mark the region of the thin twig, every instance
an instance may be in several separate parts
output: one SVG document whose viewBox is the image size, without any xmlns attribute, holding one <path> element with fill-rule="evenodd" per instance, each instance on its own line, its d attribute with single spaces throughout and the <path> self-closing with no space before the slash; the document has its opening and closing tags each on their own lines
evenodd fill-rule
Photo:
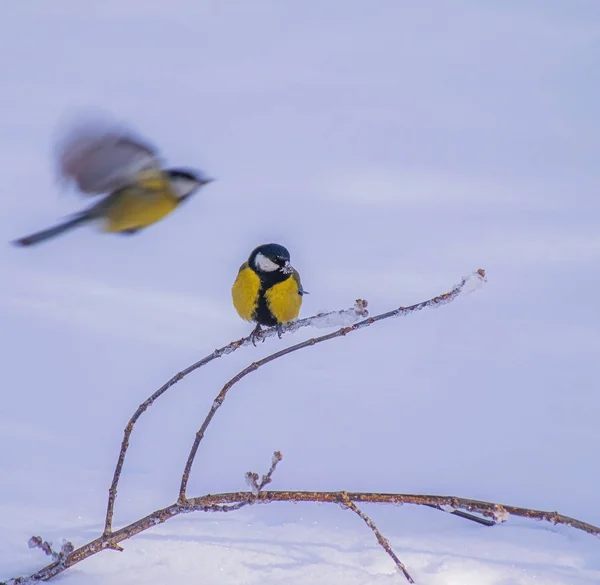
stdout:
<svg viewBox="0 0 600 585">
<path fill-rule="evenodd" d="M 118 458 L 109 492 L 105 521 L 104 534 L 109 535 L 112 531 L 112 526 L 117 489 L 129 445 L 129 441 L 135 424 L 142 414 L 161 396 L 169 389 L 189 374 L 216 359 L 233 352 L 240 348 L 252 344 L 250 335 L 215 350 L 207 356 L 179 372 L 175 375 L 143 402 L 139 406 L 128 422 L 124 430 L 124 434 Z M 368 316 L 367 302 L 361 299 L 357 299 L 354 306 L 348 309 L 318 314 L 311 317 L 294 321 L 284 324 L 282 333 L 290 333 L 307 326 L 320 326 L 327 325 L 329 321 L 343 320 L 349 323 Z M 264 340 L 277 334 L 274 328 L 262 330 L 261 338 Z"/>
<path fill-rule="evenodd" d="M 156 526 L 180 514 L 196 511 L 209 512 L 217 511 L 222 512 L 230 511 L 232 505 L 245 503 L 252 499 L 252 504 L 266 504 L 278 502 L 296 503 L 303 502 L 343 504 L 345 499 L 355 503 L 404 504 L 432 506 L 440 509 L 447 506 L 481 514 L 490 518 L 506 520 L 509 515 L 566 525 L 595 536 L 600 536 L 600 527 L 554 512 L 538 510 L 452 496 L 408 494 L 354 492 L 262 491 L 257 497 L 250 491 L 213 494 L 187 499 L 184 505 L 178 502 L 150 514 L 116 531 L 109 536 L 102 535 L 70 553 L 63 563 L 52 563 L 26 578 L 20 578 L 21 582 L 47 580 L 61 573 L 66 569 L 108 548 Z"/>
<path fill-rule="evenodd" d="M 271 483 L 273 474 L 276 469 L 278 464 L 282 460 L 283 456 L 279 450 L 273 453 L 270 467 L 267 474 L 263 475 L 260 483 L 258 480 L 258 474 L 254 472 L 246 472 L 246 481 L 251 488 L 253 493 L 256 495 L 260 494 L 265 486 Z"/>
<path fill-rule="evenodd" d="M 246 472 L 245 477 L 246 481 L 252 490 L 245 501 L 241 501 L 234 504 L 220 505 L 216 505 L 213 511 L 227 512 L 238 510 L 248 505 L 253 504 L 257 497 L 263 490 L 266 485 L 270 484 L 272 480 L 272 476 L 276 469 L 278 464 L 283 458 L 280 450 L 273 453 L 270 467 L 267 473 L 263 475 L 261 481 L 258 481 L 259 475 L 255 472 Z"/>
<path fill-rule="evenodd" d="M 342 507 L 350 509 L 362 519 L 375 535 L 378 542 L 385 551 L 392 559 L 409 583 L 415 583 L 405 566 L 400 560 L 391 547 L 388 541 L 381 533 L 375 524 L 374 521 L 361 510 L 356 505 L 352 500 L 350 500 L 346 492 L 342 492 L 342 498 L 343 500 Z"/>
<path fill-rule="evenodd" d="M 367 318 L 352 325 L 344 327 L 334 332 L 318 337 L 309 339 L 281 350 L 251 364 L 228 381 L 223 387 L 213 402 L 212 406 L 196 435 L 182 474 L 178 501 L 184 503 L 186 499 L 186 492 L 190 474 L 199 446 L 204 437 L 206 431 L 216 413 L 223 403 L 230 388 L 242 379 L 262 366 L 288 354 L 333 339 L 341 337 L 385 319 L 393 317 L 404 316 L 428 307 L 440 306 L 451 302 L 460 295 L 468 281 L 475 278 L 481 281 L 485 280 L 485 272 L 482 268 L 471 275 L 462 279 L 451 291 L 408 307 L 400 307 L 391 311 Z"/>
</svg>

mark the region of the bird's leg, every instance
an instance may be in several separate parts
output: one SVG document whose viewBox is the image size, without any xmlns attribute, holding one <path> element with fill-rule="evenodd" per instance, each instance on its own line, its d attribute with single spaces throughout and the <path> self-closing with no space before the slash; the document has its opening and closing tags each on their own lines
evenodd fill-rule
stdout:
<svg viewBox="0 0 600 585">
<path fill-rule="evenodd" d="M 262 331 L 260 323 L 257 323 L 256 327 L 253 330 L 250 335 L 250 339 L 253 345 L 256 347 L 256 339 L 262 337 Z M 264 338 L 263 341 L 264 343 Z"/>
<path fill-rule="evenodd" d="M 275 328 L 279 339 L 283 338 L 282 337 L 283 331 L 283 324 L 279 323 L 275 326 Z"/>
</svg>

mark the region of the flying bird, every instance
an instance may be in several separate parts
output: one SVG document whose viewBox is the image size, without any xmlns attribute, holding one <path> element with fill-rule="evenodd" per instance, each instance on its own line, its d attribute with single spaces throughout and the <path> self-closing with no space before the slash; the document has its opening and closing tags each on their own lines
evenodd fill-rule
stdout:
<svg viewBox="0 0 600 585">
<path fill-rule="evenodd" d="M 129 235 L 134 234 L 166 217 L 200 188 L 214 180 L 196 170 L 180 168 L 165 168 L 156 148 L 134 134 L 129 128 L 121 126 L 109 127 L 84 121 L 73 125 L 66 134 L 62 143 L 57 145 L 55 153 L 59 177 L 63 183 L 73 183 L 82 195 L 89 196 L 107 194 L 96 203 L 84 210 L 75 214 L 64 222 L 14 241 L 16 246 L 33 246 L 85 224 L 96 223 L 105 232 Z"/>
</svg>

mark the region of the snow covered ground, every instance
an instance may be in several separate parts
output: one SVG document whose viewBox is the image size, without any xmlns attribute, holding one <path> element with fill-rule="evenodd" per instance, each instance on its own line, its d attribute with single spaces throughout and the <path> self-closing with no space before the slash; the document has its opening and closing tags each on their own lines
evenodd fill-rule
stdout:
<svg viewBox="0 0 600 585">
<path fill-rule="evenodd" d="M 0 143 L 3 157 L 0 228 L 0 333 L 3 390 L 0 405 L 0 580 L 34 571 L 48 562 L 41 551 L 26 548 L 30 535 L 82 544 L 100 534 L 108 490 L 124 426 L 137 405 L 175 372 L 250 330 L 232 309 L 229 289 L 238 267 L 255 245 L 273 240 L 287 246 L 308 290 L 301 316 L 352 306 L 356 298 L 367 298 L 372 314 L 435 296 L 481 266 L 490 279 L 483 289 L 442 308 L 380 323 L 360 332 L 283 358 L 250 375 L 234 388 L 203 441 L 189 486 L 190 495 L 245 489 L 245 471 L 265 472 L 275 448 L 285 454 L 272 488 L 449 494 L 553 510 L 600 525 L 598 396 L 600 215 L 598 155 L 600 6 L 596 1 L 370 2 L 193 1 L 80 3 L 73 0 L 33 0 L 5 6 L 0 21 Z M 359 517 L 332 505 L 273 504 L 224 515 L 185 515 L 123 543 L 125 552 L 102 552 L 60 575 L 64 585 L 184 582 L 210 584 L 388 584 L 405 582 Z M 136 237 L 103 236 L 85 228 L 35 249 L 13 249 L 8 241 L 50 224 L 87 203 L 55 187 L 49 152 L 56 121 L 73 107 L 98 107 L 123 119 L 160 146 L 171 164 L 197 166 L 219 179 L 172 216 Z M 428 508 L 365 506 L 419 585 L 588 585 L 600 583 L 600 540 L 572 529 L 513 518 L 491 529 Z M 133 436 L 117 501 L 115 522 L 118 527 L 174 500 L 192 438 L 221 385 L 248 363 L 316 332 L 307 330 L 238 351 L 194 373 L 166 394 L 140 421 Z"/>
</svg>

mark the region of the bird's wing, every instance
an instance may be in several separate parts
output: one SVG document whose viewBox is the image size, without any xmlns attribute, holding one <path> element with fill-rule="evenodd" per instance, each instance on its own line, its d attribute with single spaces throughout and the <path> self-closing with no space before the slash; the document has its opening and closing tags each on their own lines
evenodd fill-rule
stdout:
<svg viewBox="0 0 600 585">
<path fill-rule="evenodd" d="M 240 267 L 238 271 L 238 275 L 246 268 L 248 267 L 248 263 L 246 260 Z"/>
<path fill-rule="evenodd" d="M 161 170 L 162 161 L 158 154 L 157 149 L 138 138 L 126 127 L 111 127 L 89 123 L 80 123 L 70 128 L 56 148 L 56 153 L 59 175 L 64 180 L 75 183 L 80 191 L 85 194 L 94 195 L 114 191 L 134 182 L 140 172 L 148 170 Z"/>
<path fill-rule="evenodd" d="M 308 291 L 304 290 L 302 285 L 299 273 L 294 269 L 292 273 L 292 277 L 295 281 L 297 285 L 298 289 L 298 293 L 301 297 L 305 294 L 309 294 Z"/>
</svg>

